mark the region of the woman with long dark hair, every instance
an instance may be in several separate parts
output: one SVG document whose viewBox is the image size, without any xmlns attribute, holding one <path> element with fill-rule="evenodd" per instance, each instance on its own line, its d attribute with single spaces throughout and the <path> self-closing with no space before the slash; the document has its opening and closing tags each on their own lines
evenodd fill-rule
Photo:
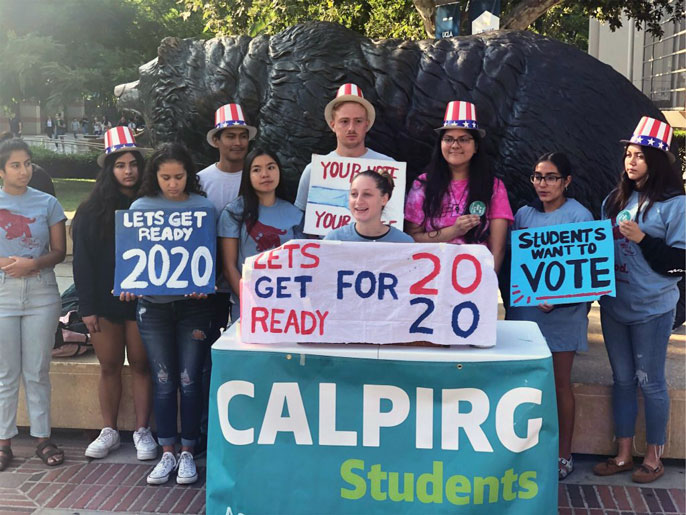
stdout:
<svg viewBox="0 0 686 515">
<path fill-rule="evenodd" d="M 16 419 L 20 378 L 23 377 L 30 423 L 30 434 L 38 440 L 36 454 L 46 465 L 53 466 L 63 463 L 64 454 L 50 439 L 50 385 L 49 370 L 54 338 L 61 306 L 54 266 L 64 260 L 66 247 L 65 214 L 56 198 L 28 186 L 33 172 L 30 149 L 23 140 L 15 138 L 0 143 L 0 178 L 2 182 L 0 193 L 0 446 L 0 470 L 4 470 L 12 460 L 11 439 L 18 434 Z"/>
<path fill-rule="evenodd" d="M 571 452 L 575 415 L 575 400 L 572 388 L 571 377 L 572 366 L 576 351 L 587 349 L 588 312 L 589 304 L 583 303 L 552 305 L 543 303 L 536 307 L 511 307 L 508 311 L 508 319 L 533 321 L 537 323 L 552 353 L 556 392 L 559 432 L 559 454 L 558 463 L 559 479 L 565 479 L 573 470 L 573 461 Z M 568 198 L 566 193 L 572 181 L 572 169 L 569 160 L 565 154 L 557 152 L 543 154 L 536 163 L 530 178 L 538 198 L 530 204 L 519 209 L 515 216 L 513 230 L 542 227 L 570 223 L 593 221 L 593 216 L 587 209 L 574 199 Z"/>
<path fill-rule="evenodd" d="M 633 472 L 632 480 L 639 483 L 653 482 L 665 473 L 661 460 L 669 415 L 669 398 L 665 375 L 666 354 L 679 293 L 677 284 L 684 271 L 686 239 L 686 225 L 685 221 L 686 201 L 682 179 L 673 164 L 675 156 L 668 151 L 673 131 L 668 124 L 648 117 L 643 117 L 630 140 L 625 140 L 624 168 L 617 186 L 603 202 L 602 216 L 611 220 L 614 227 L 616 297 L 605 296 L 600 299 L 603 336 L 613 373 L 613 406 L 614 430 L 618 445 L 617 455 L 593 467 L 595 474 L 605 476 L 633 469 L 632 445 L 638 408 L 637 385 L 641 390 L 644 398 L 647 448 L 642 465 Z"/>
<path fill-rule="evenodd" d="M 485 243 L 493 254 L 496 272 L 498 272 L 504 258 L 507 229 L 513 218 L 504 184 L 494 175 L 490 162 L 482 148 L 482 140 L 486 132 L 478 127 L 475 105 L 462 101 L 452 101 L 447 106 L 444 125 L 436 129 L 438 135 L 431 159 L 424 173 L 415 180 L 408 194 L 405 210 L 406 230 L 417 242 L 430 243 Z"/>
<path fill-rule="evenodd" d="M 245 164 L 243 168 L 239 196 L 225 207 L 218 222 L 218 234 L 222 248 L 224 278 L 227 277 L 236 301 L 232 303 L 231 319 L 235 321 L 239 315 L 239 288 L 242 266 L 246 258 L 279 246 L 299 235 L 303 213 L 289 202 L 284 199 L 282 193 L 281 166 L 277 156 L 272 151 L 256 148 L 246 156 Z"/>
<path fill-rule="evenodd" d="M 203 403 L 202 388 L 202 371 L 210 340 L 214 312 L 213 297 L 202 294 L 187 295 L 145 296 L 137 300 L 137 322 L 146 351 L 153 381 L 153 407 L 157 428 L 158 443 L 163 447 L 163 456 L 147 478 L 148 484 L 165 484 L 173 471 L 177 471 L 176 481 L 180 484 L 194 483 L 198 477 L 194 459 L 195 445 L 199 436 Z M 148 160 L 136 201 L 132 203 L 131 209 L 203 210 L 209 211 L 209 219 L 215 220 L 214 206 L 205 196 L 200 186 L 193 161 L 186 148 L 177 142 L 159 146 Z M 181 453 L 176 457 L 178 407 L 180 396 Z M 121 293 L 124 299 L 133 299 L 130 293 Z"/>
<path fill-rule="evenodd" d="M 154 459 L 157 455 L 157 447 L 148 426 L 151 409 L 151 385 L 146 353 L 136 324 L 135 303 L 122 302 L 112 295 L 115 263 L 115 210 L 128 209 L 137 192 L 144 164 L 143 157 L 129 128 L 109 130 L 105 135 L 105 152 L 97 159 L 101 168 L 91 194 L 78 208 L 72 224 L 74 281 L 79 297 L 79 312 L 89 332 L 100 367 L 98 392 L 103 428 L 98 437 L 86 448 L 85 455 L 92 458 L 103 458 L 121 445 L 117 423 L 122 390 L 122 372 L 126 353 L 132 375 L 132 387 L 137 430 L 132 434 L 139 460 Z"/>
</svg>

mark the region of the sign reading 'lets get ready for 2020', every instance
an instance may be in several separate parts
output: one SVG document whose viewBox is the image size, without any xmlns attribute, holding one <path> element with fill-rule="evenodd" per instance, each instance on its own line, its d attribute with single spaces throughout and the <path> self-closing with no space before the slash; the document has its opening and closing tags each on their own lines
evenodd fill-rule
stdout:
<svg viewBox="0 0 686 515">
<path fill-rule="evenodd" d="M 327 343 L 395 343 L 426 341 L 446 345 L 470 345 L 489 347 L 495 345 L 495 324 L 497 316 L 497 280 L 493 267 L 493 257 L 484 245 L 416 244 L 293 240 L 282 246 L 245 260 L 241 285 L 241 338 L 246 343 L 312 342 Z"/>
</svg>

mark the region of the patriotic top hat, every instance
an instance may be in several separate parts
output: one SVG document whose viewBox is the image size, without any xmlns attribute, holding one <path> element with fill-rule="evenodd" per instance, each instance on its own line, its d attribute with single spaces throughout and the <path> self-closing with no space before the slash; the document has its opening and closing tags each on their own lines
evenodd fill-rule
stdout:
<svg viewBox="0 0 686 515">
<path fill-rule="evenodd" d="M 634 144 L 644 146 L 649 146 L 666 152 L 671 163 L 675 162 L 675 156 L 669 151 L 673 133 L 673 129 L 669 124 L 647 116 L 643 116 L 636 127 L 630 140 L 619 140 L 623 143 L 628 144 Z"/>
<path fill-rule="evenodd" d="M 217 109 L 215 115 L 215 124 L 214 128 L 208 131 L 206 139 L 211 146 L 216 148 L 217 145 L 213 138 L 216 133 L 224 129 L 230 128 L 247 129 L 250 141 L 254 138 L 257 132 L 256 128 L 247 124 L 240 104 L 226 104 Z"/>
<path fill-rule="evenodd" d="M 117 153 L 129 152 L 133 151 L 144 152 L 146 149 L 137 146 L 133 133 L 127 126 L 118 126 L 106 131 L 104 137 L 104 152 L 97 157 L 97 162 L 100 167 L 104 167 L 105 158 L 109 155 Z"/>
<path fill-rule="evenodd" d="M 356 102 L 363 106 L 367 112 L 369 123 L 368 130 L 371 128 L 375 120 L 375 110 L 371 103 L 365 99 L 361 90 L 357 85 L 351 83 L 347 83 L 340 86 L 338 90 L 335 98 L 326 105 L 324 115 L 327 122 L 330 126 L 333 119 L 333 110 L 336 105 L 345 102 Z"/>
<path fill-rule="evenodd" d="M 476 130 L 483 138 L 487 131 L 479 128 L 476 115 L 476 109 L 473 103 L 465 101 L 452 101 L 447 104 L 443 126 L 435 129 L 435 131 L 440 133 L 441 130 L 457 129 Z"/>
</svg>

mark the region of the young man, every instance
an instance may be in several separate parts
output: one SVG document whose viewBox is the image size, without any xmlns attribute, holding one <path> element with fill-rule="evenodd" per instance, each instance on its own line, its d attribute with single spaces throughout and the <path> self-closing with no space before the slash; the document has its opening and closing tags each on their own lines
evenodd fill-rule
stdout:
<svg viewBox="0 0 686 515">
<path fill-rule="evenodd" d="M 375 120 L 375 110 L 371 103 L 364 99 L 362 92 L 355 84 L 348 83 L 339 87 L 336 97 L 325 107 L 325 118 L 332 131 L 336 134 L 337 142 L 337 148 L 328 154 L 330 156 L 349 157 L 371 159 L 394 160 L 390 157 L 379 153 L 365 146 L 366 134 L 371 128 Z M 308 164 L 301 175 L 296 199 L 294 205 L 301 210 L 305 211 L 310 184 L 311 164 Z"/>
</svg>

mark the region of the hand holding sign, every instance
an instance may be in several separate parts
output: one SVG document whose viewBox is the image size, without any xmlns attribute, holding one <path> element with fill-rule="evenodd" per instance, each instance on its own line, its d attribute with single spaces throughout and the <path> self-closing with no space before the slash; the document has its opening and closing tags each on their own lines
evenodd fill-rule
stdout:
<svg viewBox="0 0 686 515">
<path fill-rule="evenodd" d="M 214 258 L 216 251 L 216 232 L 214 216 L 208 210 L 176 210 L 158 209 L 154 210 L 135 210 L 117 211 L 115 216 L 116 256 L 114 294 L 128 300 L 134 295 L 194 295 L 215 293 L 215 275 Z"/>
<path fill-rule="evenodd" d="M 614 253 L 611 224 L 609 220 L 597 222 L 584 222 L 512 231 L 511 303 L 513 307 L 537 305 L 545 303 L 552 305 L 594 300 L 603 295 L 615 295 L 614 270 Z"/>
</svg>

